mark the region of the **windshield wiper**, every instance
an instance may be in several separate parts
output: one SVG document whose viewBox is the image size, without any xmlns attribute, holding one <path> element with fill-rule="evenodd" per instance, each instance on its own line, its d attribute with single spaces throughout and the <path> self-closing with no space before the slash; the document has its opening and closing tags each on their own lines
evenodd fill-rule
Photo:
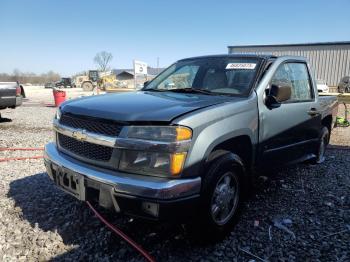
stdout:
<svg viewBox="0 0 350 262">
<path fill-rule="evenodd" d="M 214 95 L 213 93 L 209 91 L 204 89 L 190 88 L 180 88 L 176 89 L 171 89 L 167 90 L 167 91 L 183 93 L 200 93 L 210 95 Z"/>
<path fill-rule="evenodd" d="M 152 88 L 148 88 L 150 89 L 145 89 L 141 91 L 148 91 L 163 92 L 167 91 L 169 90 L 162 89 Z"/>
</svg>

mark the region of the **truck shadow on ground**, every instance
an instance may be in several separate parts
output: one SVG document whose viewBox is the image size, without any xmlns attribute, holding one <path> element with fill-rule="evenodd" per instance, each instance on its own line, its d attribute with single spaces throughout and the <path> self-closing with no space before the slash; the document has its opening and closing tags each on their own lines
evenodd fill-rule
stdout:
<svg viewBox="0 0 350 262">
<path fill-rule="evenodd" d="M 331 193 L 338 190 L 339 184 L 332 182 L 331 177 L 341 175 L 338 171 L 332 171 L 332 166 L 344 163 L 344 159 L 339 159 L 337 163 L 332 164 L 333 150 L 329 150 L 327 159 L 324 164 L 315 166 L 303 164 L 273 171 L 269 173 L 269 178 L 263 177 L 252 188 L 243 207 L 241 217 L 233 232 L 223 242 L 206 247 L 193 242 L 182 225 L 163 223 L 162 224 L 124 217 L 102 209 L 98 209 L 106 219 L 120 228 L 159 261 L 180 261 L 197 260 L 218 253 L 218 260 L 222 252 L 226 259 L 229 257 L 247 261 L 250 257 L 240 251 L 239 247 L 250 247 L 259 251 L 264 245 L 263 253 L 270 254 L 272 261 L 275 248 L 294 254 L 296 247 L 296 241 L 283 231 L 274 232 L 273 240 L 269 239 L 268 230 L 275 218 L 281 215 L 290 218 L 294 224 L 302 224 L 306 218 L 314 219 L 315 214 L 320 215 L 324 208 L 323 201 L 318 201 L 317 193 L 320 189 L 319 182 L 324 184 L 323 190 L 327 189 Z M 44 231 L 58 232 L 66 246 L 74 244 L 74 248 L 51 259 L 55 261 L 72 260 L 107 260 L 142 261 L 141 256 L 117 236 L 111 233 L 93 214 L 85 204 L 59 190 L 48 177 L 46 173 L 40 173 L 11 182 L 8 196 L 14 200 L 16 205 L 22 209 L 23 219 L 27 220 L 33 227 L 38 227 Z M 320 244 L 312 240 L 305 240 L 304 246 L 299 247 L 307 250 Z M 310 225 L 314 232 L 322 230 L 321 226 Z M 295 232 L 298 237 L 306 232 Z M 256 227 L 256 220 L 260 225 Z M 328 214 L 324 214 L 326 220 Z"/>
<path fill-rule="evenodd" d="M 100 259 L 104 257 L 119 259 L 125 259 L 125 257 L 140 259 L 137 253 L 118 237 L 112 234 L 94 215 L 86 204 L 77 200 L 73 197 L 62 192 L 53 183 L 48 177 L 46 173 L 40 173 L 30 176 L 11 182 L 8 197 L 14 199 L 15 205 L 21 208 L 23 219 L 27 220 L 33 228 L 37 227 L 46 232 L 47 231 L 57 232 L 61 237 L 65 245 L 73 245 L 79 247 L 54 258 L 53 260 L 78 259 L 81 260 L 96 260 L 96 256 Z M 181 249 L 186 248 L 182 242 L 184 231 L 182 226 L 173 224 L 165 223 L 160 225 L 154 222 L 122 217 L 115 213 L 98 207 L 98 211 L 109 221 L 121 229 L 134 240 L 142 245 L 145 249 L 154 250 L 155 246 L 159 244 L 159 239 L 166 242 L 176 240 L 179 244 Z"/>
</svg>

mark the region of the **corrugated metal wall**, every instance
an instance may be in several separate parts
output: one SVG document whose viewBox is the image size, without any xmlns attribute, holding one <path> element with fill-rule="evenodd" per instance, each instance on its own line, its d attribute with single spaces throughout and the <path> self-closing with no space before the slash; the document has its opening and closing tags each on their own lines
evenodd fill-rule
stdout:
<svg viewBox="0 0 350 262">
<path fill-rule="evenodd" d="M 350 44 L 336 45 L 328 44 L 330 45 L 322 45 L 284 46 L 273 46 L 241 47 L 229 47 L 229 53 L 247 53 L 268 54 L 272 54 L 277 56 L 286 55 L 290 55 L 303 56 L 308 58 L 311 66 L 312 67 L 317 79 L 322 79 L 326 81 L 329 86 L 337 86 L 341 78 L 346 75 L 350 75 Z"/>
</svg>

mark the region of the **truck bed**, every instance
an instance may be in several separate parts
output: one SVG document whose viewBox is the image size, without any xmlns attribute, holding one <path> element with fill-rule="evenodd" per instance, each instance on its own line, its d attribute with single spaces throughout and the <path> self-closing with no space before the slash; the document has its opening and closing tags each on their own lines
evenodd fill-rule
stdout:
<svg viewBox="0 0 350 262">
<path fill-rule="evenodd" d="M 344 94 L 340 93 L 319 93 L 320 98 L 323 97 L 336 96 L 338 100 L 339 103 L 343 103 L 350 104 L 350 93 L 342 93 Z"/>
<path fill-rule="evenodd" d="M 322 114 L 322 120 L 325 116 L 332 115 L 333 122 L 334 121 L 335 121 L 338 111 L 338 97 L 335 95 L 320 95 L 318 101 L 319 101 L 321 116 Z"/>
</svg>

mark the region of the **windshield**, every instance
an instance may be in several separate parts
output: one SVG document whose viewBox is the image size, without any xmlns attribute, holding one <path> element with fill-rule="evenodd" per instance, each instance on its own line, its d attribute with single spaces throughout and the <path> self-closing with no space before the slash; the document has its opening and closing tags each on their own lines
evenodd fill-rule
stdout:
<svg viewBox="0 0 350 262">
<path fill-rule="evenodd" d="M 325 81 L 321 80 L 316 80 L 317 84 L 324 85 L 325 83 Z"/>
<path fill-rule="evenodd" d="M 221 57 L 216 57 L 212 58 L 199 58 L 179 61 L 168 68 L 146 86 L 143 90 L 170 91 L 176 90 L 178 91 L 182 89 L 196 91 L 203 91 L 210 93 L 237 95 L 246 95 L 250 92 L 251 85 L 258 69 L 260 60 L 256 58 L 243 58 Z"/>
</svg>

